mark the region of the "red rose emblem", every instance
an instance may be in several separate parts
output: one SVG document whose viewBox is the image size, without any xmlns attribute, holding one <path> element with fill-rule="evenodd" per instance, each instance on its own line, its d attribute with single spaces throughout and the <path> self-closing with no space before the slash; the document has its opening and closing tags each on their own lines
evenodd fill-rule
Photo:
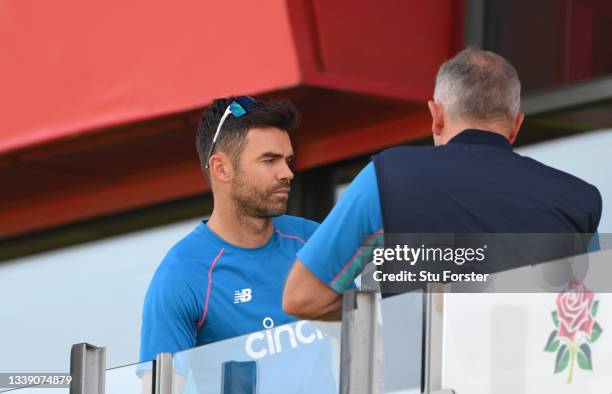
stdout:
<svg viewBox="0 0 612 394">
<path fill-rule="evenodd" d="M 558 336 L 566 339 L 573 343 L 576 334 L 580 332 L 584 333 L 587 337 L 591 336 L 594 320 L 590 312 L 594 302 L 595 294 L 591 292 L 582 284 L 574 284 L 572 288 L 558 295 L 556 302 L 558 318 L 560 323 Z"/>
<path fill-rule="evenodd" d="M 594 321 L 600 301 L 596 299 L 596 294 L 588 290 L 584 285 L 573 278 L 571 282 L 571 288 L 556 297 L 556 309 L 551 315 L 556 328 L 549 335 L 544 351 L 556 354 L 554 370 L 555 374 L 562 372 L 569 366 L 569 371 L 567 383 L 571 384 L 573 379 L 574 367 L 576 363 L 583 371 L 593 371 L 593 363 L 590 345 L 598 340 L 603 330 L 598 322 Z"/>
</svg>

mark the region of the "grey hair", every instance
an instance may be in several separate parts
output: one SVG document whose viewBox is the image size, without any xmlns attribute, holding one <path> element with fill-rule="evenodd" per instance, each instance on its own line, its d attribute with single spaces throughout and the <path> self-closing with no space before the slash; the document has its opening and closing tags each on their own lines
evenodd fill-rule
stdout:
<svg viewBox="0 0 612 394">
<path fill-rule="evenodd" d="M 512 122 L 520 112 L 520 103 L 521 85 L 516 70 L 505 58 L 492 52 L 482 50 L 475 48 L 467 48 L 441 65 L 437 75 L 434 93 L 434 100 L 443 106 L 451 118 L 459 118 L 463 120 L 504 120 Z"/>
</svg>

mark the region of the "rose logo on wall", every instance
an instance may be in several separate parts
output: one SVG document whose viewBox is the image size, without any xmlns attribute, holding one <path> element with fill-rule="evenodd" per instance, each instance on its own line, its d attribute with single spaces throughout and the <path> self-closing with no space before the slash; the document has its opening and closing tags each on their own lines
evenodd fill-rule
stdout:
<svg viewBox="0 0 612 394">
<path fill-rule="evenodd" d="M 590 344 L 596 342 L 601 335 L 603 330 L 595 319 L 599 304 L 596 294 L 590 291 L 582 284 L 572 279 L 569 289 L 558 295 L 556 301 L 556 310 L 552 312 L 552 319 L 556 327 L 549 337 L 544 350 L 556 354 L 554 373 L 557 374 L 569 368 L 567 383 L 572 383 L 574 368 L 574 363 L 578 365 L 582 370 L 593 371 L 592 356 Z"/>
</svg>

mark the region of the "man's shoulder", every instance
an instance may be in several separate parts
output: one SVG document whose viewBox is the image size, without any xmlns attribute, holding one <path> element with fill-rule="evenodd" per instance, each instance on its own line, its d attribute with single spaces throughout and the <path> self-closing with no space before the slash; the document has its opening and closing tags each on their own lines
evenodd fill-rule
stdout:
<svg viewBox="0 0 612 394">
<path fill-rule="evenodd" d="M 573 196 L 575 200 L 585 203 L 598 204 L 601 206 L 601 196 L 597 187 L 574 175 L 548 165 L 529 157 L 517 154 L 526 165 L 530 167 L 530 175 L 536 177 L 545 182 L 553 182 L 558 186 L 557 190 L 562 189 L 566 191 L 565 196 L 569 198 Z"/>
<path fill-rule="evenodd" d="M 194 229 L 177 242 L 170 248 L 159 266 L 170 269 L 183 268 L 188 268 L 193 263 L 201 264 L 209 260 L 211 256 L 213 257 L 220 251 L 220 247 L 210 240 L 206 236 L 201 229 L 202 223 L 200 222 Z"/>
<path fill-rule="evenodd" d="M 318 228 L 319 224 L 317 222 L 301 217 L 289 215 L 282 215 L 272 219 L 276 230 L 284 234 L 300 236 L 305 239 L 309 238 L 312 233 Z"/>
<path fill-rule="evenodd" d="M 413 153 L 427 153 L 441 151 L 434 146 L 413 146 L 399 145 L 401 146 L 396 146 L 388 148 L 382 151 L 374 157 L 385 157 L 402 156 L 406 154 Z"/>
<path fill-rule="evenodd" d="M 372 161 L 377 174 L 388 166 L 394 167 L 397 160 L 401 160 L 401 162 L 405 162 L 407 160 L 411 162 L 415 165 L 426 165 L 423 161 L 430 159 L 432 155 L 442 152 L 441 150 L 434 146 L 395 146 L 384 150 L 372 157 Z"/>
<path fill-rule="evenodd" d="M 214 249 L 210 242 L 198 231 L 197 227 L 189 233 L 171 247 L 167 252 L 156 269 L 150 285 L 150 290 L 177 292 L 189 291 L 189 287 L 196 287 L 205 281 L 208 270 L 215 256 L 215 252 L 219 252 L 218 248 Z"/>
<path fill-rule="evenodd" d="M 599 194 L 597 187 L 574 175 L 554 167 L 545 164 L 535 159 L 517 153 L 516 155 L 528 166 L 532 168 L 532 174 L 537 171 L 534 175 L 540 175 L 548 178 L 549 179 L 563 182 L 573 189 L 582 190 L 589 193 L 595 193 Z"/>
</svg>

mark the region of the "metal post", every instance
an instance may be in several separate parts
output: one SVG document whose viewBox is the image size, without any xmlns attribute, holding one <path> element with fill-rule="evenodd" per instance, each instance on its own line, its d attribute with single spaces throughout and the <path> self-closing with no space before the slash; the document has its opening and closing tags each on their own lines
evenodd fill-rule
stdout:
<svg viewBox="0 0 612 394">
<path fill-rule="evenodd" d="M 443 289 L 432 284 L 428 284 L 424 296 L 425 321 L 424 378 L 424 394 L 453 394 L 455 391 L 448 389 L 442 389 L 443 351 L 443 326 L 444 296 Z"/>
<path fill-rule="evenodd" d="M 73 344 L 71 349 L 70 366 L 70 372 L 72 379 L 70 383 L 70 394 L 105 394 L 105 348 L 101 347 L 97 347 L 86 343 Z"/>
<path fill-rule="evenodd" d="M 159 353 L 157 356 L 154 369 L 154 375 L 155 379 L 154 386 L 154 394 L 172 394 L 173 386 L 173 358 L 171 353 Z"/>
<path fill-rule="evenodd" d="M 340 378 L 340 394 L 376 394 L 381 391 L 377 384 L 376 374 L 381 372 L 376 370 L 375 362 L 376 356 L 377 320 L 377 305 L 376 292 L 361 292 L 354 289 L 344 292 L 343 299 Z"/>
</svg>

